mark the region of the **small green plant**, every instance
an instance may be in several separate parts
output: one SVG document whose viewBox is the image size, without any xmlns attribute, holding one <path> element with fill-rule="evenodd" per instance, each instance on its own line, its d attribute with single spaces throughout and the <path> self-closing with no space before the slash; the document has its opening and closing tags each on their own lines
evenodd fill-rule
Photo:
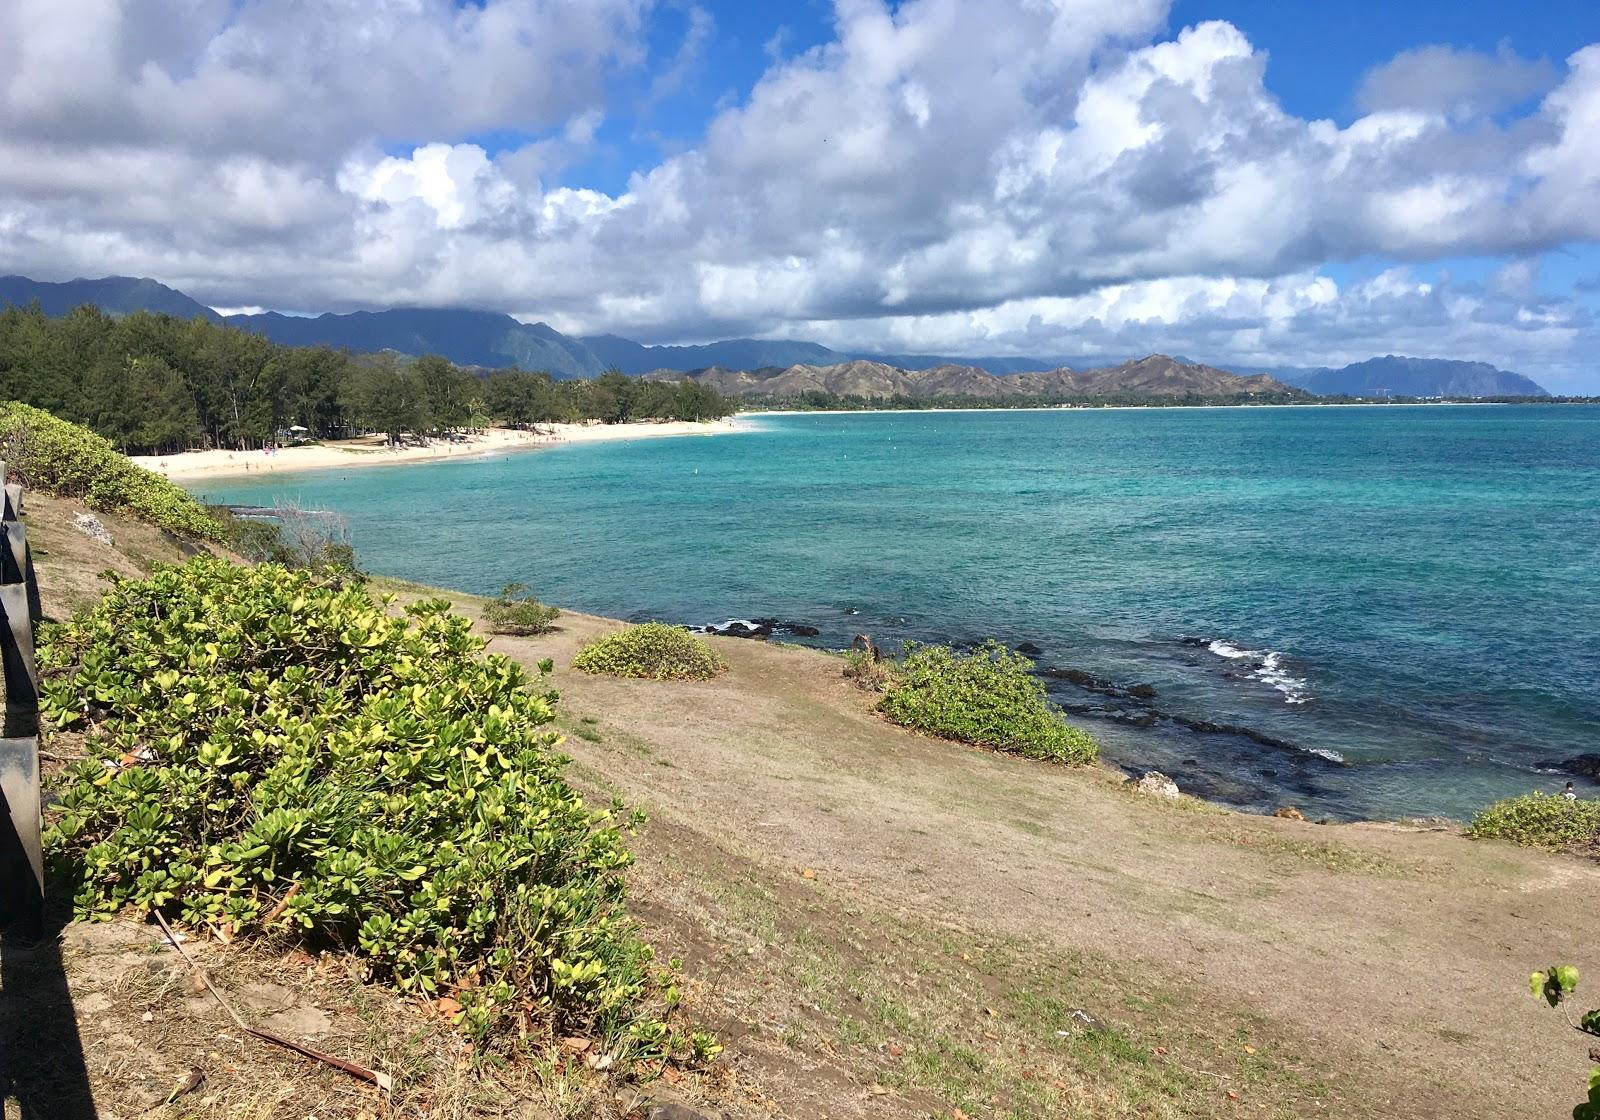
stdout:
<svg viewBox="0 0 1600 1120">
<path fill-rule="evenodd" d="M 589 643 L 579 651 L 573 662 L 574 667 L 586 673 L 658 680 L 709 680 L 727 669 L 727 662 L 704 642 L 684 628 L 657 622 L 651 622 L 627 628 Z"/>
<path fill-rule="evenodd" d="M 1563 1002 L 1575 992 L 1579 977 L 1578 968 L 1568 965 L 1557 965 L 1531 974 L 1529 985 L 1532 995 L 1545 1000 L 1551 1008 L 1559 1008 L 1566 1014 Z M 1573 1108 L 1572 1114 L 1573 1120 L 1600 1120 L 1600 1065 L 1596 1065 L 1589 1073 L 1586 1099 Z M 1573 1024 L 1569 1014 L 1566 1021 L 1577 1030 L 1589 1035 L 1600 1035 L 1600 1010 L 1592 1010 L 1583 1014 L 1578 1024 Z M 1590 1050 L 1591 1060 L 1596 1060 L 1596 1050 Z"/>
<path fill-rule="evenodd" d="M 1571 799 L 1561 796 L 1534 792 L 1494 803 L 1477 815 L 1469 826 L 1469 836 L 1480 839 L 1502 839 L 1526 846 L 1554 849 L 1572 848 L 1594 844 L 1600 837 L 1600 801 L 1585 799 Z"/>
<path fill-rule="evenodd" d="M 891 686 L 895 679 L 894 664 L 877 656 L 874 651 L 852 648 L 844 653 L 845 662 L 844 677 L 863 690 L 881 693 Z"/>
<path fill-rule="evenodd" d="M 1062 722 L 1058 710 L 1049 703 L 1042 684 L 1032 675 L 1033 662 L 992 641 L 964 655 L 942 646 L 911 645 L 878 707 L 894 723 L 945 738 L 982 745 L 1038 759 L 1084 765 L 1098 757 L 1098 747 L 1089 735 Z"/>
<path fill-rule="evenodd" d="M 73 886 L 79 916 L 106 917 L 127 906 L 158 911 L 195 929 L 295 937 L 309 945 L 346 947 L 363 959 L 371 977 L 423 996 L 452 994 L 462 1030 L 485 1048 L 542 1047 L 558 1032 L 595 1038 L 623 1056 L 690 1057 L 701 1045 L 665 1024 L 661 977 L 624 906 L 625 830 L 636 818 L 615 807 L 593 810 L 565 780 L 554 719 L 555 694 L 515 661 L 482 652 L 483 642 L 443 599 L 417 601 L 398 616 L 357 586 L 316 573 L 268 564 L 248 568 L 201 556 L 143 579 L 117 581 L 97 606 L 43 632 L 41 710 L 51 726 L 83 733 L 87 759 L 65 770 L 47 837 L 53 862 Z"/>
<path fill-rule="evenodd" d="M 13 401 L 0 403 L 0 457 L 6 464 L 9 479 L 51 495 L 81 499 L 92 508 L 110 512 L 123 512 L 184 536 L 219 542 L 226 540 L 226 530 L 199 502 L 163 477 L 133 464 L 108 441 L 84 427 L 64 421 L 44 410 Z"/>
<path fill-rule="evenodd" d="M 515 636 L 537 635 L 547 633 L 554 629 L 554 620 L 560 616 L 559 609 L 541 602 L 528 592 L 527 584 L 510 583 L 503 588 L 498 598 L 486 603 L 483 614 L 491 633 Z"/>
</svg>

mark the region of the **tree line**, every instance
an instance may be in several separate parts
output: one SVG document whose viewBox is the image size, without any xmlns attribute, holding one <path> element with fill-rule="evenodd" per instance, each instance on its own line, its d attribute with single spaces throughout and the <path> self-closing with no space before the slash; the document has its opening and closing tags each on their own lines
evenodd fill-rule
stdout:
<svg viewBox="0 0 1600 1120">
<path fill-rule="evenodd" d="M 391 440 L 498 424 L 517 426 L 592 420 L 614 423 L 643 419 L 712 420 L 730 415 L 737 407 L 730 398 L 691 381 L 639 381 L 613 370 L 592 379 L 554 382 L 548 374 L 511 369 L 490 372 L 458 367 L 438 355 L 413 359 L 392 353 L 356 354 L 327 347 L 293 347 L 273 343 L 262 336 L 199 318 L 188 319 L 142 311 L 116 318 L 86 304 L 59 318 L 49 317 L 36 305 L 0 310 L 0 398 L 19 400 L 95 430 L 128 453 L 167 453 L 193 448 L 259 448 L 296 424 L 317 440 L 384 432 Z"/>
</svg>

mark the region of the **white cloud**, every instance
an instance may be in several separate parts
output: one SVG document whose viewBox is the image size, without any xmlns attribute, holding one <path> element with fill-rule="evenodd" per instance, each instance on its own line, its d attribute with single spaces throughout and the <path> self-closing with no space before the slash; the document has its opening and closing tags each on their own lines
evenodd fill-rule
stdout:
<svg viewBox="0 0 1600 1120">
<path fill-rule="evenodd" d="M 1409 109 L 1464 117 L 1494 112 L 1548 91 L 1556 84 L 1557 72 L 1548 61 L 1521 58 L 1503 44 L 1494 55 L 1442 45 L 1432 45 L 1403 52 L 1365 75 L 1355 97 L 1363 111 L 1378 112 Z"/>
<path fill-rule="evenodd" d="M 593 143 L 609 69 L 640 57 L 644 0 L 494 0 L 458 8 L 446 0 L 325 4 L 138 0 L 182 31 L 164 39 L 130 0 L 27 0 L 0 12 L 0 149 L 0 269 L 50 276 L 114 272 L 154 275 L 212 302 L 317 309 L 411 302 L 488 306 L 570 327 L 683 339 L 737 332 L 812 336 L 896 349 L 1177 351 L 1310 365 L 1361 349 L 1443 351 L 1556 367 L 1590 329 L 1577 305 L 1552 304 L 1531 286 L 1474 289 L 1405 268 L 1341 290 L 1316 270 L 1330 261 L 1502 255 L 1530 261 L 1551 250 L 1600 240 L 1600 45 L 1574 54 L 1538 106 L 1516 121 L 1484 115 L 1537 91 L 1535 67 L 1515 58 L 1427 48 L 1369 74 L 1360 96 L 1371 111 L 1346 127 L 1290 116 L 1270 93 L 1265 57 L 1235 27 L 1214 21 L 1165 35 L 1166 0 L 909 0 L 890 11 L 880 0 L 837 0 L 833 41 L 790 58 L 777 53 L 747 98 L 715 115 L 699 144 L 638 173 L 615 195 L 562 185 L 563 171 Z M 688 39 L 669 59 L 696 59 L 712 25 L 690 8 Z M 487 151 L 473 137 L 493 130 L 531 137 L 513 150 Z"/>
</svg>

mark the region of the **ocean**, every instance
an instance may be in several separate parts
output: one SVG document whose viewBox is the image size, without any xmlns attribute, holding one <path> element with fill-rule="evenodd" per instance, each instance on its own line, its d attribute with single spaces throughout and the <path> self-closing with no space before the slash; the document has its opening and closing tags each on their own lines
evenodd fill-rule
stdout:
<svg viewBox="0 0 1600 1120">
<path fill-rule="evenodd" d="M 480 594 L 523 581 L 545 600 L 580 611 L 698 625 L 766 618 L 820 633 L 784 639 L 839 649 L 860 632 L 893 649 L 906 640 L 966 644 L 990 638 L 1031 649 L 1054 700 L 1101 741 L 1106 759 L 1133 772 L 1159 768 L 1187 791 L 1256 812 L 1293 804 L 1314 818 L 1467 817 L 1493 799 L 1565 783 L 1549 764 L 1600 746 L 1600 406 L 1367 406 L 755 415 L 739 435 L 571 445 L 486 459 L 197 482 L 190 488 L 211 501 L 333 510 L 346 517 L 363 565 L 370 571 Z"/>
</svg>

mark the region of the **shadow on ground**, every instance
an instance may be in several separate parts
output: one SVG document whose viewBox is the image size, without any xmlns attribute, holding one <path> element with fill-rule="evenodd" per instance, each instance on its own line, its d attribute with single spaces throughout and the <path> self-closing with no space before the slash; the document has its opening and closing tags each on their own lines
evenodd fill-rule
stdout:
<svg viewBox="0 0 1600 1120">
<path fill-rule="evenodd" d="M 71 914 L 58 893 L 41 918 L 32 872 L 9 825 L 9 814 L 0 798 L 0 1096 L 7 1120 L 93 1120 L 97 1114 L 90 1088 L 83 1049 L 63 961 L 61 933 Z"/>
</svg>

